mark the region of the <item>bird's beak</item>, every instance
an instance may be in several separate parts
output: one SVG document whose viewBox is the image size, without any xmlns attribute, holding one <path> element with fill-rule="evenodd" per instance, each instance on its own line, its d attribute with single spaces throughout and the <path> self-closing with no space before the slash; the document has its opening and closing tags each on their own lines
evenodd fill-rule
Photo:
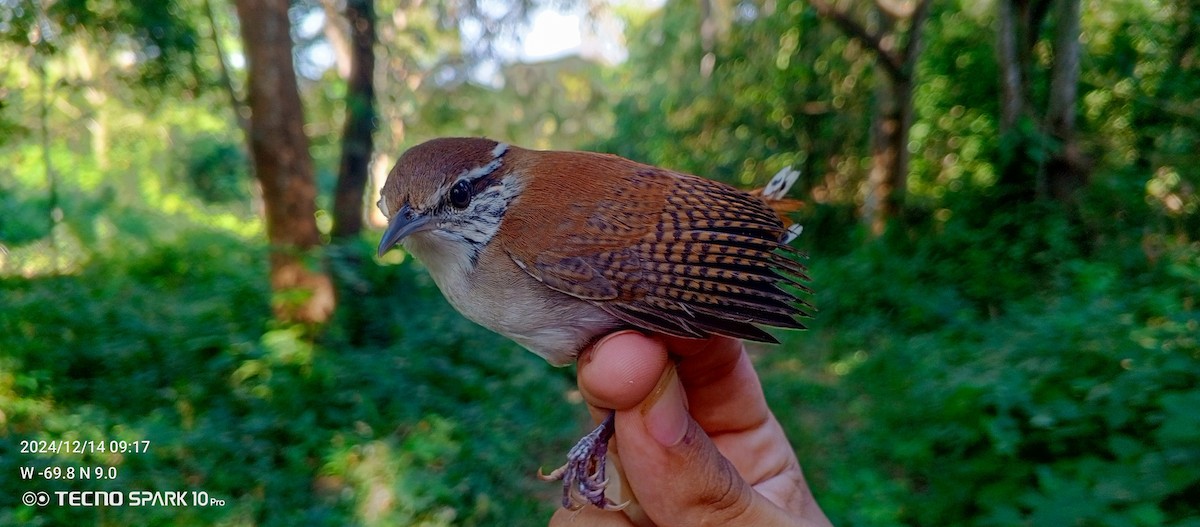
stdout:
<svg viewBox="0 0 1200 527">
<path fill-rule="evenodd" d="M 420 230 L 432 221 L 429 216 L 417 214 L 409 205 L 405 204 L 391 219 L 385 231 L 377 250 L 377 256 L 381 257 L 390 249 L 410 234 Z"/>
</svg>

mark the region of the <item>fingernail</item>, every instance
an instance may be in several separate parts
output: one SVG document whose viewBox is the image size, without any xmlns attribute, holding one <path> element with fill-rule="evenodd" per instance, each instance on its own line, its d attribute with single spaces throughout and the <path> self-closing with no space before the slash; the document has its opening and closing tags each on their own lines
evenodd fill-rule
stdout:
<svg viewBox="0 0 1200 527">
<path fill-rule="evenodd" d="M 670 447 L 677 445 L 682 439 L 687 429 L 689 416 L 687 412 L 684 394 L 677 375 L 672 367 L 668 370 L 650 397 L 651 405 L 644 413 L 644 423 L 651 436 L 663 446 Z"/>
</svg>

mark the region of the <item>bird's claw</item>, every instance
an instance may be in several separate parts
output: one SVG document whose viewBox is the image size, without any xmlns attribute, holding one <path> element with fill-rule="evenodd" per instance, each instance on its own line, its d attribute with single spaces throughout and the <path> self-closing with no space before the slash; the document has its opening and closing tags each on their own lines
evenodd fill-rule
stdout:
<svg viewBox="0 0 1200 527">
<path fill-rule="evenodd" d="M 563 480 L 562 506 L 569 510 L 576 511 L 589 504 L 606 511 L 618 511 L 624 509 L 630 502 L 617 504 L 605 496 L 605 490 L 609 481 L 605 474 L 608 444 L 614 433 L 614 413 L 610 413 L 608 417 L 594 430 L 583 438 L 569 451 L 566 464 L 545 475 L 539 468 L 538 478 L 548 481 Z"/>
</svg>

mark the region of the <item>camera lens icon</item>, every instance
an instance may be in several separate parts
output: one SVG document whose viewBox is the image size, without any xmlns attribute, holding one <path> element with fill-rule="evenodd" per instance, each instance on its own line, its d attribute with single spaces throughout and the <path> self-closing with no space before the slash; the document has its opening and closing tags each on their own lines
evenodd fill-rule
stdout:
<svg viewBox="0 0 1200 527">
<path fill-rule="evenodd" d="M 38 492 L 28 491 L 22 494 L 22 503 L 27 506 L 32 506 L 36 505 L 40 507 L 45 506 L 49 503 L 49 496 L 47 492 Z"/>
</svg>

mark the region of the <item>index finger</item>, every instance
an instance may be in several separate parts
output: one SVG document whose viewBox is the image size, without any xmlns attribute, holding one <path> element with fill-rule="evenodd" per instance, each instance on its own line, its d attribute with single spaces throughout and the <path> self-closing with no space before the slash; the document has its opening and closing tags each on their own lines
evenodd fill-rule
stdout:
<svg viewBox="0 0 1200 527">
<path fill-rule="evenodd" d="M 739 474 L 778 505 L 790 508 L 798 500 L 803 501 L 807 494 L 793 492 L 797 488 L 795 478 L 802 478 L 794 452 L 781 427 L 767 405 L 758 376 L 742 342 L 736 339 L 717 337 L 705 341 L 666 339 L 669 351 L 682 358 L 676 367 L 687 398 L 689 413 L 706 432 L 718 449 L 734 466 Z"/>
<path fill-rule="evenodd" d="M 741 340 L 724 337 L 714 337 L 707 340 L 699 340 L 670 337 L 665 339 L 669 352 L 682 358 L 676 367 L 687 396 L 691 416 L 715 439 L 719 434 L 740 432 L 761 427 L 772 417 L 763 395 L 761 384 Z"/>
</svg>

